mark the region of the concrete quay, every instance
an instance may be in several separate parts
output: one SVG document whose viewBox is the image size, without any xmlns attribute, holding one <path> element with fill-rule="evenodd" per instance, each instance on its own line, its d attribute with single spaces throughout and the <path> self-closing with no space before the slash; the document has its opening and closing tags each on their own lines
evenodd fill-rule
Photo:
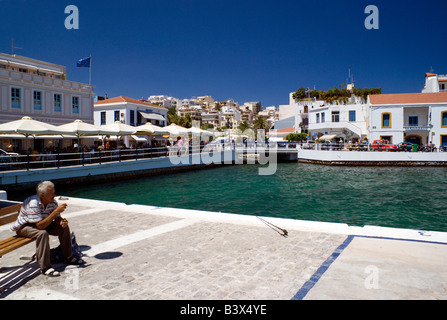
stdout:
<svg viewBox="0 0 447 320">
<path fill-rule="evenodd" d="M 67 203 L 68 207 L 64 214 L 85 256 L 86 266 L 80 267 L 58 264 L 54 267 L 62 272 L 60 277 L 50 278 L 41 275 L 37 262 L 19 260 L 19 256 L 31 256 L 35 251 L 35 243 L 30 244 L 0 258 L 0 300 L 63 299 L 102 300 L 277 300 L 364 299 L 368 300 L 397 299 L 447 299 L 447 233 L 366 226 L 354 227 L 345 224 L 316 222 L 211 212 L 137 205 L 73 198 L 58 200 Z M 13 234 L 8 225 L 0 227 L 0 240 L 9 237 Z M 51 237 L 52 248 L 58 245 L 57 237 Z M 286 237 L 275 226 L 288 230 Z"/>
</svg>

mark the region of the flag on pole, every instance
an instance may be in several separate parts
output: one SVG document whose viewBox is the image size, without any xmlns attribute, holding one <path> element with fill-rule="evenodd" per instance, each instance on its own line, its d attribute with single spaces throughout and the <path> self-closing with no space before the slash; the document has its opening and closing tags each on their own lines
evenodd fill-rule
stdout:
<svg viewBox="0 0 447 320">
<path fill-rule="evenodd" d="M 86 57 L 88 58 L 84 58 L 77 61 L 77 67 L 85 67 L 90 68 L 91 57 Z"/>
</svg>

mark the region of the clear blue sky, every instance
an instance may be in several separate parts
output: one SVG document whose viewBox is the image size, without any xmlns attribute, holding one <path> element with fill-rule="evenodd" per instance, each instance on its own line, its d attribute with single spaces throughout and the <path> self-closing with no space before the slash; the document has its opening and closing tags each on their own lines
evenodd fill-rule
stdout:
<svg viewBox="0 0 447 320">
<path fill-rule="evenodd" d="M 247 101 L 261 101 L 263 106 L 288 104 L 288 93 L 301 86 L 326 90 L 345 82 L 350 68 L 357 87 L 381 87 L 384 93 L 420 92 L 424 83 L 424 75 L 432 67 L 435 73 L 447 74 L 447 0 L 405 1 L 354 0 L 350 1 L 216 0 L 167 0 L 135 1 L 74 0 L 66 1 L 0 0 L 1 12 L 0 52 L 11 53 L 11 37 L 15 40 L 17 54 L 67 66 L 68 80 L 88 83 L 88 68 L 76 68 L 76 60 L 92 54 L 92 81 L 97 95 L 108 93 L 109 97 L 123 95 L 135 98 L 164 93 L 179 98 L 208 95 L 220 100 L 232 98 L 241 104 Z M 79 9 L 79 30 L 67 30 L 64 26 L 66 5 L 75 4 Z M 368 15 L 363 12 L 370 3 L 379 8 L 379 30 L 367 30 L 363 24 Z"/>
</svg>

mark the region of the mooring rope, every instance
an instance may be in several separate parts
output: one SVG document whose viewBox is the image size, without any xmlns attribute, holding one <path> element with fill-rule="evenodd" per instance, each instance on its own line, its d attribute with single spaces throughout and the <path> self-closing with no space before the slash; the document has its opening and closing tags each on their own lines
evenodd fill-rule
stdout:
<svg viewBox="0 0 447 320">
<path fill-rule="evenodd" d="M 288 236 L 288 231 L 285 229 L 283 229 L 263 219 L 258 216 L 255 216 L 263 222 L 268 226 L 280 234 L 281 236 L 286 237 Z"/>
</svg>

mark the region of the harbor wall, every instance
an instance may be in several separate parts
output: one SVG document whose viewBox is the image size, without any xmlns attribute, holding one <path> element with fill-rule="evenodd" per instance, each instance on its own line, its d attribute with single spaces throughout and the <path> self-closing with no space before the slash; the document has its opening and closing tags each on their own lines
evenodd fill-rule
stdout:
<svg viewBox="0 0 447 320">
<path fill-rule="evenodd" d="M 34 189 L 37 182 L 44 180 L 50 180 L 60 185 L 87 184 L 109 182 L 178 172 L 217 167 L 235 163 L 235 154 L 233 150 L 225 150 L 220 152 L 205 156 L 202 154 L 192 154 L 180 156 L 155 158 L 151 159 L 130 160 L 117 162 L 109 162 L 98 164 L 89 164 L 55 168 L 48 168 L 0 172 L 0 185 L 2 190 L 18 192 L 16 191 Z"/>
<path fill-rule="evenodd" d="M 299 151 L 299 162 L 333 165 L 368 165 L 399 166 L 447 166 L 447 152 L 390 152 L 358 151 L 308 150 L 304 149 Z"/>
</svg>

